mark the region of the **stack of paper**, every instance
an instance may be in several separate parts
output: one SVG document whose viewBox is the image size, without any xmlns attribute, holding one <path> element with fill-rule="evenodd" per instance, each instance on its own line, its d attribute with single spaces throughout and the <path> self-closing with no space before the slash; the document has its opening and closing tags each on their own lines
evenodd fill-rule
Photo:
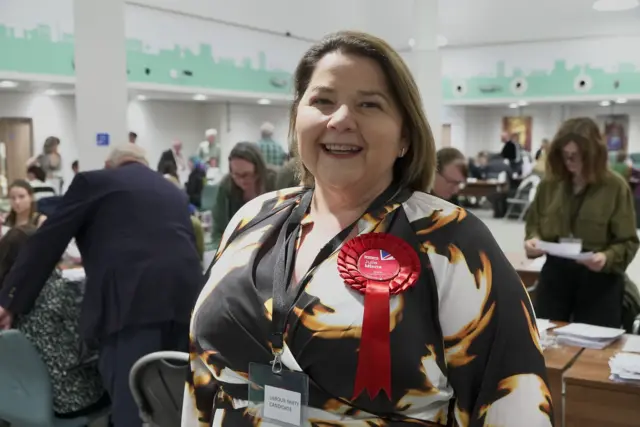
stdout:
<svg viewBox="0 0 640 427">
<path fill-rule="evenodd" d="M 537 247 L 548 254 L 553 256 L 577 260 L 589 259 L 594 254 L 591 252 L 581 252 L 582 248 L 582 244 L 580 243 L 568 242 L 560 243 L 540 241 Z"/>
<path fill-rule="evenodd" d="M 538 331 L 541 333 L 557 326 L 556 324 L 547 319 L 543 319 L 539 318 L 536 320 Z"/>
<path fill-rule="evenodd" d="M 555 329 L 554 332 L 558 337 L 558 343 L 562 344 L 595 349 L 603 349 L 624 335 L 625 330 L 621 329 L 609 328 L 584 324 L 578 323 L 574 323 L 563 327 Z"/>
<path fill-rule="evenodd" d="M 628 353 L 621 352 L 613 356 L 609 361 L 611 373 L 610 379 L 615 381 L 634 382 L 640 382 L 640 354 Z"/>
</svg>

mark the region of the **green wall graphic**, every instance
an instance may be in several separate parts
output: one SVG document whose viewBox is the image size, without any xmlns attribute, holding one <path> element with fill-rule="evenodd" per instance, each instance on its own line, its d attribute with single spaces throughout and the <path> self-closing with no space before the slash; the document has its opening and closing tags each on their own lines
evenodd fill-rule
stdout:
<svg viewBox="0 0 640 427">
<path fill-rule="evenodd" d="M 267 69 L 267 53 L 259 52 L 257 61 L 246 57 L 240 65 L 235 58 L 215 59 L 213 55 L 214 46 L 202 43 L 196 53 L 177 45 L 173 49 L 153 52 L 140 40 L 128 40 L 126 46 L 129 81 L 236 91 L 287 94 L 291 93 L 291 71 Z M 557 60 L 552 71 L 534 71 L 527 74 L 518 68 L 509 76 L 503 61 L 497 63 L 494 75 L 481 75 L 463 79 L 455 79 L 444 76 L 442 82 L 444 101 L 476 101 L 486 99 L 521 99 L 589 95 L 614 96 L 640 95 L 640 69 L 629 63 L 619 63 L 614 73 L 587 65 L 567 68 L 565 61 Z M 17 72 L 63 76 L 73 76 L 74 38 L 72 34 L 63 34 L 59 40 L 53 40 L 50 26 L 40 25 L 34 29 L 25 31 L 23 36 L 17 37 L 15 29 L 0 25 L 0 70 Z"/>
</svg>

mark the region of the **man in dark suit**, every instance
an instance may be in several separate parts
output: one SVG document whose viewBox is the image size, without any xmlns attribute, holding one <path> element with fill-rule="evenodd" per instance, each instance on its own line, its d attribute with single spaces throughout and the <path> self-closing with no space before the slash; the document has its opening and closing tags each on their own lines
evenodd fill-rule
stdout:
<svg viewBox="0 0 640 427">
<path fill-rule="evenodd" d="M 188 181 L 189 169 L 187 160 L 184 157 L 182 153 L 182 141 L 176 140 L 173 144 L 171 149 L 164 151 L 161 156 L 159 161 L 157 171 L 164 174 L 174 175 L 183 186 Z"/>
<path fill-rule="evenodd" d="M 87 277 L 80 321 L 82 337 L 99 350 L 99 370 L 112 401 L 112 420 L 115 427 L 133 427 L 142 425 L 128 386 L 128 377 L 131 366 L 142 356 L 160 350 L 187 350 L 189 315 L 203 284 L 202 271 L 189 214 L 187 196 L 162 176 L 148 167 L 142 148 L 132 143 L 114 150 L 107 161 L 105 169 L 77 174 L 59 206 L 27 244 L 7 277 L 0 295 L 0 330 L 11 326 L 12 316 L 28 312 L 71 239 L 75 236 Z"/>
</svg>

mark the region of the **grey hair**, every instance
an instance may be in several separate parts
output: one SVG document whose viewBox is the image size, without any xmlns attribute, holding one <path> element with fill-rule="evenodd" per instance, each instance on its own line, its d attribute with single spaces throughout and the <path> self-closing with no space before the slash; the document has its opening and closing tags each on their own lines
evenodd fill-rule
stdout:
<svg viewBox="0 0 640 427">
<path fill-rule="evenodd" d="M 143 148 L 136 144 L 131 143 L 127 143 L 122 145 L 117 146 L 112 149 L 106 161 L 109 166 L 114 168 L 119 166 L 126 162 L 136 162 L 144 164 L 148 166 L 148 162 L 146 158 L 146 152 Z"/>
</svg>

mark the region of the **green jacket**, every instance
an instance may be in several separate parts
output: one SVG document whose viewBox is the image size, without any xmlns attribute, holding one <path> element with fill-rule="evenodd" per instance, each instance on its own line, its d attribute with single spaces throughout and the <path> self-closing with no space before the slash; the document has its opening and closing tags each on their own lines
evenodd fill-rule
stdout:
<svg viewBox="0 0 640 427">
<path fill-rule="evenodd" d="M 221 240 L 223 233 L 231 219 L 235 214 L 245 203 L 242 190 L 234 184 L 228 173 L 220 182 L 212 212 L 213 221 L 212 242 L 213 246 L 217 248 Z M 275 190 L 276 174 L 275 170 L 267 169 L 267 174 L 265 186 L 265 192 L 270 192 Z"/>
<path fill-rule="evenodd" d="M 604 252 L 608 259 L 603 271 L 610 272 L 624 273 L 636 254 L 639 244 L 636 227 L 634 200 L 630 187 L 619 175 L 609 170 L 600 182 L 589 185 L 581 194 L 575 195 L 569 184 L 556 180 L 544 179 L 538 187 L 535 198 L 527 214 L 526 223 L 526 239 L 537 238 L 544 241 L 557 242 L 563 238 L 572 237 L 582 239 L 583 251 Z"/>
</svg>

